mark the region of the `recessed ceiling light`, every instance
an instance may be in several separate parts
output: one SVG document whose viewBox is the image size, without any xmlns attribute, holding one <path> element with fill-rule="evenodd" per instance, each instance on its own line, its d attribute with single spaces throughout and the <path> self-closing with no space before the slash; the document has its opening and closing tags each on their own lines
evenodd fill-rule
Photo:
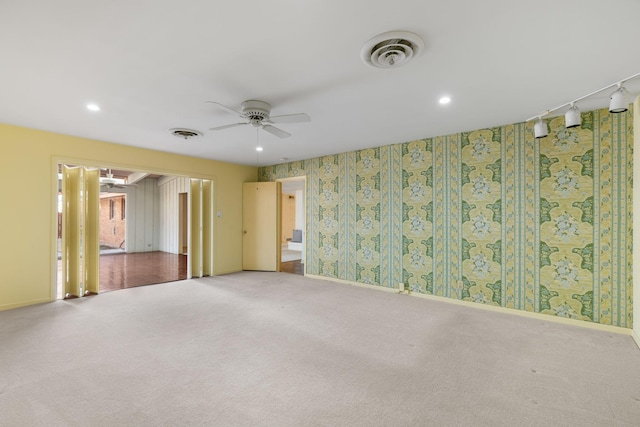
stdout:
<svg viewBox="0 0 640 427">
<path fill-rule="evenodd" d="M 263 151 L 263 148 L 261 146 L 257 146 L 256 149 L 256 151 L 261 152 Z"/>
<path fill-rule="evenodd" d="M 100 107 L 96 104 L 92 103 L 90 103 L 86 105 L 86 108 L 91 111 L 100 111 Z"/>
<path fill-rule="evenodd" d="M 448 96 L 444 96 L 440 98 L 439 101 L 440 104 L 447 104 L 451 102 L 451 98 Z"/>
</svg>

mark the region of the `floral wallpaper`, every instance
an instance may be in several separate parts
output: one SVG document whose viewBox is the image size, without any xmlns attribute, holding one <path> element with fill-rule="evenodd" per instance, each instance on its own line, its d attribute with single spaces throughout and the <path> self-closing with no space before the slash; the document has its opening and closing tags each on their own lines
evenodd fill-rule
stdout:
<svg viewBox="0 0 640 427">
<path fill-rule="evenodd" d="M 261 168 L 260 181 L 307 175 L 307 273 L 396 289 L 401 282 L 410 291 L 623 327 L 632 328 L 632 260 L 631 256 L 633 112 L 610 114 L 606 109 L 582 113 L 582 127 L 566 129 L 563 117 L 549 119 L 550 136 L 536 141 L 531 124 L 521 123 L 437 137 Z"/>
</svg>

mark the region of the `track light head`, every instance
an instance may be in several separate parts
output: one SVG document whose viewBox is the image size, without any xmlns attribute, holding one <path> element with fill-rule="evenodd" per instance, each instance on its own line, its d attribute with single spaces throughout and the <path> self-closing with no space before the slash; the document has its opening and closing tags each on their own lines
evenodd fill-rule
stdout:
<svg viewBox="0 0 640 427">
<path fill-rule="evenodd" d="M 541 119 L 543 118 L 539 117 L 536 121 L 534 125 L 534 134 L 536 139 L 543 138 L 547 136 L 549 132 L 548 126 L 546 122 Z"/>
<path fill-rule="evenodd" d="M 565 114 L 565 127 L 568 128 L 576 127 L 581 125 L 581 115 L 578 107 L 571 103 L 571 107 Z"/>
<path fill-rule="evenodd" d="M 617 86 L 617 88 L 610 96 L 609 112 L 614 113 L 620 113 L 628 111 L 629 103 L 627 100 L 629 93 L 624 87 L 624 83 L 636 78 L 640 78 L 639 72 L 624 79 L 612 84 L 606 86 L 581 97 L 577 98 L 570 102 L 545 111 L 527 119 L 526 122 L 536 120 L 534 127 L 535 138 L 541 138 L 548 135 L 548 126 L 542 121 L 542 117 L 546 116 L 556 111 L 564 108 L 570 105 L 570 109 L 565 114 L 565 126 L 568 128 L 581 125 L 581 116 L 579 110 L 575 105 L 575 103 L 612 87 Z"/>
<path fill-rule="evenodd" d="M 627 90 L 622 86 L 622 82 L 618 84 L 618 89 L 610 95 L 610 102 L 609 111 L 612 113 L 620 113 L 624 112 L 628 110 L 628 106 L 626 100 Z"/>
</svg>

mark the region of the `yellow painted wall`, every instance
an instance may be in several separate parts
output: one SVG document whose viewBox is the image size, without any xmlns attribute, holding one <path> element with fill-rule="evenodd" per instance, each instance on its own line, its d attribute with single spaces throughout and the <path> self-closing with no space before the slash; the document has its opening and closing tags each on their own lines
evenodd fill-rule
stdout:
<svg viewBox="0 0 640 427">
<path fill-rule="evenodd" d="M 222 219 L 216 216 L 214 244 L 215 258 L 214 275 L 242 270 L 242 182 L 257 181 L 257 168 L 137 148 L 8 125 L 0 124 L 0 222 L 1 226 L 0 259 L 0 310 L 55 300 L 53 277 L 55 269 L 56 235 L 57 228 L 55 214 L 56 171 L 55 166 L 58 160 L 93 166 L 110 166 L 116 168 L 213 179 L 215 183 L 215 210 L 223 213 Z"/>
</svg>

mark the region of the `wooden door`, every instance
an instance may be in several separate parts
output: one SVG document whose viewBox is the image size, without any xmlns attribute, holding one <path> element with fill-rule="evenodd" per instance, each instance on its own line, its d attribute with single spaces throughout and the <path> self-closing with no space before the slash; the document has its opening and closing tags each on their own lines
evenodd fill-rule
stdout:
<svg viewBox="0 0 640 427">
<path fill-rule="evenodd" d="M 243 184 L 243 270 L 280 271 L 281 250 L 280 236 L 281 182 L 268 182 Z"/>
</svg>

